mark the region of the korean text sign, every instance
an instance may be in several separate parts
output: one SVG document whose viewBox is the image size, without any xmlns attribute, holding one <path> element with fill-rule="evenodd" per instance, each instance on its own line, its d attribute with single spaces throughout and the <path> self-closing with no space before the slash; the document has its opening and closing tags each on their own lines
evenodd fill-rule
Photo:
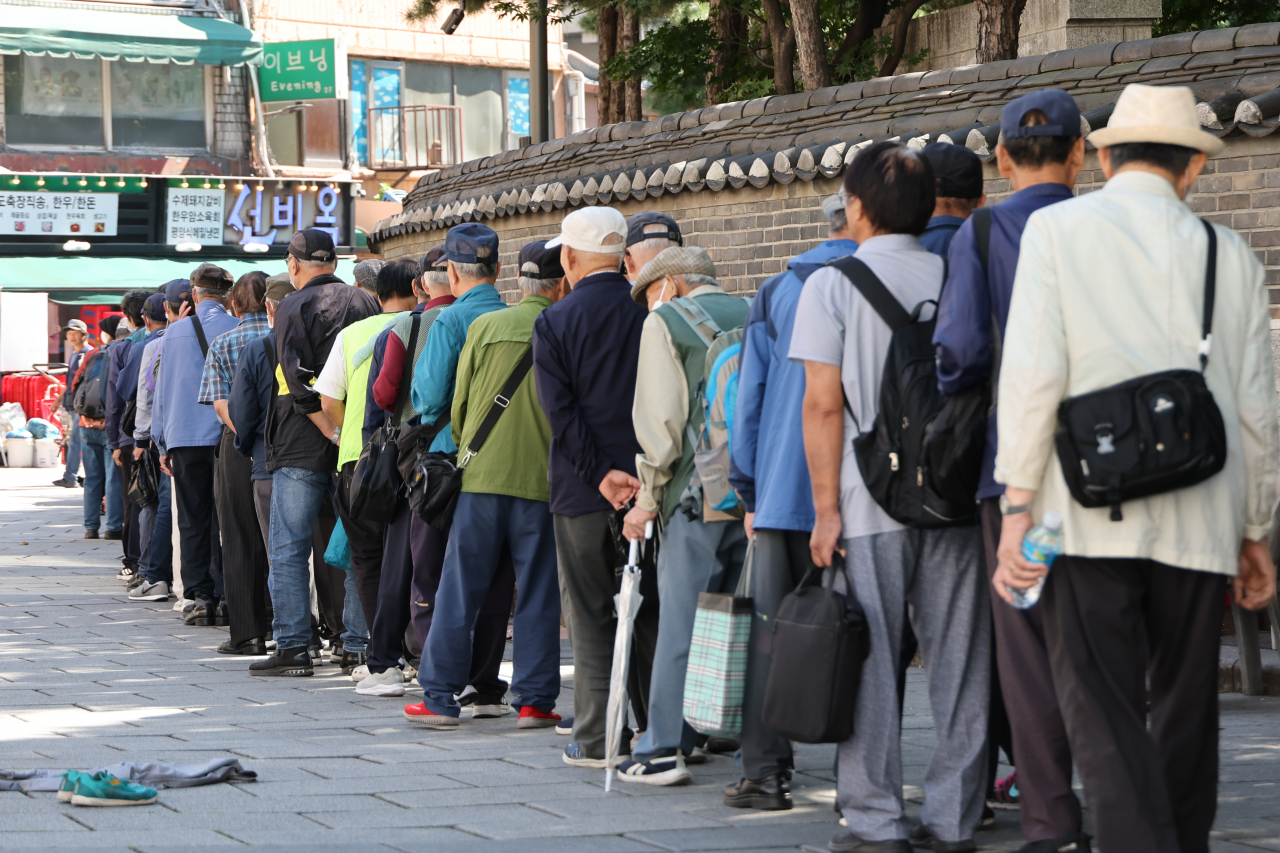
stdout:
<svg viewBox="0 0 1280 853">
<path fill-rule="evenodd" d="M 339 39 L 265 43 L 263 64 L 259 72 L 261 96 L 264 101 L 347 98 L 348 72 L 344 46 Z"/>
</svg>

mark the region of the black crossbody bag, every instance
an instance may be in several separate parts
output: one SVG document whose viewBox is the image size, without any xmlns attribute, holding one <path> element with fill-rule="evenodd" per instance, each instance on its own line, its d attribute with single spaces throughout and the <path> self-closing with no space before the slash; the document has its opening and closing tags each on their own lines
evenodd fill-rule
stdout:
<svg viewBox="0 0 1280 853">
<path fill-rule="evenodd" d="M 1200 350 L 1200 371 L 1180 369 L 1153 373 L 1086 394 L 1064 399 L 1059 405 L 1055 441 L 1064 477 L 1074 499 L 1087 508 L 1111 507 L 1110 520 L 1122 521 L 1121 503 L 1196 485 L 1223 469 L 1228 451 L 1222 415 L 1202 376 L 1209 358 L 1216 280 L 1216 236 L 1211 225 L 1204 223 L 1209 238 Z"/>
<path fill-rule="evenodd" d="M 363 449 L 354 469 L 349 491 L 351 512 L 355 517 L 374 522 L 390 523 L 394 517 L 398 498 L 404 482 L 397 465 L 399 457 L 397 439 L 400 427 L 399 418 L 409 393 L 410 383 L 402 380 L 394 411 L 385 423 L 375 431 Z M 421 319 L 421 313 L 413 315 L 407 352 L 411 358 L 416 349 Z"/>
</svg>

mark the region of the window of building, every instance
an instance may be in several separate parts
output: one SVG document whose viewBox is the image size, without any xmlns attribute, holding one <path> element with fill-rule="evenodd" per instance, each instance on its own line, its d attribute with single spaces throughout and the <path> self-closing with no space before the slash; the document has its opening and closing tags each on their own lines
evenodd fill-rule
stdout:
<svg viewBox="0 0 1280 853">
<path fill-rule="evenodd" d="M 6 137 L 7 144 L 101 149 L 144 148 L 167 150 L 204 150 L 208 148 L 212 105 L 212 79 L 206 66 L 123 62 L 21 54 L 4 56 Z"/>
</svg>

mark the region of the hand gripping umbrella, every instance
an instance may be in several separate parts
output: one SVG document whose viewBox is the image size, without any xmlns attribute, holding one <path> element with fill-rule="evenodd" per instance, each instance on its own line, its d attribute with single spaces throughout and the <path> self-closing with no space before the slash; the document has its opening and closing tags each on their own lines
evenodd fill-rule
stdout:
<svg viewBox="0 0 1280 853">
<path fill-rule="evenodd" d="M 643 599 L 639 591 L 641 572 L 639 566 L 640 540 L 631 540 L 628 563 L 623 569 L 619 593 L 615 597 L 615 609 L 618 617 L 610 682 L 610 689 L 606 712 L 606 770 L 605 791 L 610 791 L 619 755 L 621 737 L 627 714 L 627 678 L 632 646 L 634 622 Z M 652 539 L 653 522 L 649 521 L 645 528 L 645 540 Z"/>
</svg>

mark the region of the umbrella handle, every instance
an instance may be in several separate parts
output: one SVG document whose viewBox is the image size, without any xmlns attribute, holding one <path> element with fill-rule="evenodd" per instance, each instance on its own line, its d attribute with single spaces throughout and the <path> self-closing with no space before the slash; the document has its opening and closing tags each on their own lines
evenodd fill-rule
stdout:
<svg viewBox="0 0 1280 853">
<path fill-rule="evenodd" d="M 640 540 L 630 540 L 628 564 L 632 566 L 638 565 Z M 652 539 L 654 525 L 653 521 L 647 521 L 645 527 L 644 539 L 648 540 Z"/>
</svg>

